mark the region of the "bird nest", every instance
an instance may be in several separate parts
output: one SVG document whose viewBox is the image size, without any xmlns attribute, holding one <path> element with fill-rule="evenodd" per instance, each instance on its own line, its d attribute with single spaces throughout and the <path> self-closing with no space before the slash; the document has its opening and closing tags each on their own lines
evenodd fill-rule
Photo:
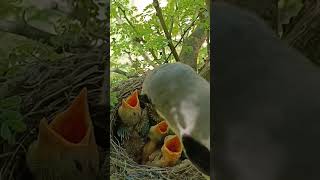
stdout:
<svg viewBox="0 0 320 180">
<path fill-rule="evenodd" d="M 149 128 L 157 123 L 161 119 L 150 104 L 142 99 L 144 98 L 139 98 L 143 114 L 144 110 L 148 115 L 145 117 L 149 118 L 149 126 L 144 132 L 140 140 L 133 139 L 129 137 L 131 132 L 128 134 L 124 133 L 120 128 L 121 120 L 118 114 L 118 109 L 121 105 L 122 100 L 130 95 L 133 91 L 137 90 L 141 92 L 144 75 L 130 79 L 122 83 L 118 86 L 111 89 L 117 94 L 118 102 L 111 110 L 110 115 L 110 139 L 111 144 L 110 149 L 110 175 L 111 179 L 143 179 L 147 180 L 152 179 L 171 179 L 169 180 L 178 179 L 176 180 L 185 179 L 193 179 L 198 180 L 205 179 L 202 175 L 183 154 L 180 161 L 174 167 L 163 167 L 165 168 L 145 165 L 140 163 L 137 156 L 140 156 L 131 152 L 138 150 L 142 155 L 142 147 L 145 145 Z"/>
<path fill-rule="evenodd" d="M 16 96 L 20 96 L 22 100 L 20 107 L 20 112 L 23 116 L 23 120 L 27 127 L 27 130 L 20 134 L 16 134 L 16 142 L 13 144 L 9 144 L 4 141 L 0 144 L 2 154 L 0 154 L 0 179 L 14 180 L 30 179 L 31 176 L 26 165 L 25 156 L 29 146 L 37 137 L 39 121 L 44 117 L 50 120 L 58 113 L 64 111 L 81 90 L 85 86 L 88 90 L 88 97 L 89 109 L 95 130 L 95 134 L 100 150 L 101 154 L 106 151 L 108 141 L 105 129 L 106 125 L 105 108 L 105 104 L 103 96 L 103 91 L 102 87 L 105 73 L 105 56 L 103 50 L 97 49 L 81 54 L 74 55 L 53 61 L 42 61 L 26 65 L 20 70 L 18 74 L 13 77 L 6 79 L 0 79 L 0 87 L 1 95 L 5 97 Z M 105 155 L 101 155 L 101 161 L 103 163 Z"/>
</svg>

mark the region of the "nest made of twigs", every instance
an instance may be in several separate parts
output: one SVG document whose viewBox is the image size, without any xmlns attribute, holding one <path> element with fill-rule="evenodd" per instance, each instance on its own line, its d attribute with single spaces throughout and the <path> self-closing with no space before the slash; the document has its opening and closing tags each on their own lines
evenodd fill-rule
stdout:
<svg viewBox="0 0 320 180">
<path fill-rule="evenodd" d="M 83 87 L 87 87 L 88 91 L 88 99 L 90 115 L 95 127 L 95 131 L 96 139 L 102 139 L 103 143 L 108 143 L 107 135 L 99 133 L 99 128 L 103 128 L 105 133 L 106 122 L 105 111 L 105 103 L 102 99 L 103 90 L 102 85 L 104 80 L 105 68 L 105 59 L 104 51 L 99 49 L 90 51 L 86 53 L 74 55 L 53 61 L 46 61 L 29 64 L 20 72 L 16 76 L 1 82 L 0 87 L 6 86 L 9 90 L 5 96 L 10 96 L 17 95 L 21 97 L 22 101 L 20 111 L 23 116 L 23 121 L 27 124 L 27 129 L 23 134 L 18 134 L 16 143 L 12 145 L 2 142 L 0 146 L 2 153 L 0 156 L 0 179 L 15 180 L 30 179 L 30 175 L 26 166 L 25 155 L 31 142 L 37 138 L 37 132 L 39 121 L 44 117 L 51 121 L 57 113 L 65 110 L 69 106 L 71 102 L 79 93 Z M 101 155 L 101 162 L 104 161 L 105 156 Z M 102 154 L 106 149 L 100 148 Z"/>
<path fill-rule="evenodd" d="M 118 179 L 143 180 L 158 179 L 175 180 L 191 179 L 200 180 L 205 179 L 202 175 L 191 163 L 188 159 L 184 159 L 176 165 L 172 167 L 168 167 L 164 168 L 149 166 L 140 164 L 132 159 L 129 155 L 127 149 L 125 149 L 120 141 L 126 141 L 118 138 L 116 133 L 117 129 L 117 125 L 121 121 L 118 115 L 118 108 L 120 107 L 122 99 L 130 95 L 130 93 L 137 89 L 141 93 L 142 84 L 145 76 L 143 76 L 130 79 L 124 82 L 119 86 L 112 89 L 113 91 L 117 92 L 118 98 L 118 104 L 111 110 L 110 117 L 110 134 L 111 132 L 110 141 L 111 144 L 110 149 L 110 175 L 111 179 Z M 144 106 L 149 108 L 153 106 L 151 106 Z M 143 101 L 142 104 L 146 104 Z"/>
</svg>

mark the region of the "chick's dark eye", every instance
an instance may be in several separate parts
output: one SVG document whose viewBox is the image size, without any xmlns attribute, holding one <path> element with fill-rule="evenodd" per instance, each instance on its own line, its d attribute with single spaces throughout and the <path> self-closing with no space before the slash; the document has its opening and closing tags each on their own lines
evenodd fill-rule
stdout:
<svg viewBox="0 0 320 180">
<path fill-rule="evenodd" d="M 77 171 L 78 169 L 81 173 L 83 169 L 81 163 L 77 160 L 72 161 L 74 162 L 75 166 L 77 169 Z"/>
</svg>

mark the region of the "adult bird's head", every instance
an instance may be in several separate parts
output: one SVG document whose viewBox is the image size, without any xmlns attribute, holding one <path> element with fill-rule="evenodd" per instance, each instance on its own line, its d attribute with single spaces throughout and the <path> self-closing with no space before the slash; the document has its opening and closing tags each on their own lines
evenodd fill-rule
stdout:
<svg viewBox="0 0 320 180">
<path fill-rule="evenodd" d="M 159 115 L 166 119 L 170 127 L 179 137 L 184 147 L 185 152 L 189 160 L 202 172 L 208 176 L 210 173 L 210 105 L 210 86 L 208 82 L 194 71 L 190 66 L 180 63 L 175 63 L 171 64 L 165 64 L 150 72 L 146 77 L 143 83 L 142 94 L 146 95 L 155 107 Z"/>
</svg>

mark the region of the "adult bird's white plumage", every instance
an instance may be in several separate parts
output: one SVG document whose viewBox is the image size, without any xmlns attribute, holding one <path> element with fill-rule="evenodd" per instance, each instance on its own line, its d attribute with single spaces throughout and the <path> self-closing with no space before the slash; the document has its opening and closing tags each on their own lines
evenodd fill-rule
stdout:
<svg viewBox="0 0 320 180">
<path fill-rule="evenodd" d="M 200 76 L 188 65 L 180 63 L 164 64 L 150 72 L 145 78 L 142 89 L 142 93 L 146 95 L 155 107 L 159 115 L 166 119 L 171 129 L 178 135 L 182 142 L 187 156 L 197 168 L 207 175 L 209 175 L 209 169 L 210 165 L 209 161 L 210 153 L 210 84 L 205 79 Z"/>
</svg>

